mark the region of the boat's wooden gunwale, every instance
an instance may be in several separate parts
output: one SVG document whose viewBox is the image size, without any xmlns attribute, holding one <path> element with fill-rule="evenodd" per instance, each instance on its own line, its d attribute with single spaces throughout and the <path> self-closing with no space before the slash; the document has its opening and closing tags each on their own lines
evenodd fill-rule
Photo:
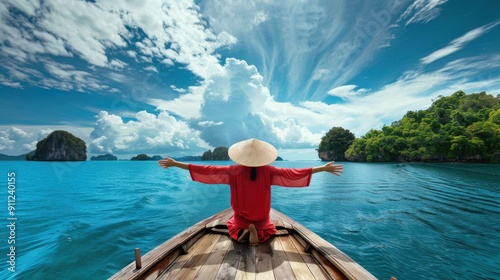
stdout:
<svg viewBox="0 0 500 280">
<path fill-rule="evenodd" d="M 160 245 L 142 257 L 143 268 L 135 269 L 135 263 L 131 263 L 109 279 L 170 279 L 175 275 L 191 279 L 199 273 L 203 274 L 204 279 L 215 279 L 222 274 L 232 277 L 224 279 L 246 279 L 274 275 L 274 279 L 309 279 L 313 275 L 318 279 L 377 279 L 338 249 L 305 227 L 276 210 L 271 209 L 271 219 L 275 222 L 279 234 L 266 247 L 263 243 L 254 249 L 232 241 L 227 235 L 225 224 L 232 214 L 232 209 L 227 209 L 194 225 Z M 253 252 L 253 259 L 249 257 L 243 258 L 248 252 Z M 193 254 L 197 256 L 191 260 Z M 235 249 L 241 250 L 236 253 Z"/>
<path fill-rule="evenodd" d="M 297 234 L 306 241 L 306 243 L 313 247 L 324 257 L 343 273 L 345 274 L 348 279 L 376 279 L 372 274 L 367 271 L 357 263 L 336 247 L 302 225 L 283 214 L 273 209 L 272 211 L 278 216 L 286 222 L 290 223 Z"/>
</svg>

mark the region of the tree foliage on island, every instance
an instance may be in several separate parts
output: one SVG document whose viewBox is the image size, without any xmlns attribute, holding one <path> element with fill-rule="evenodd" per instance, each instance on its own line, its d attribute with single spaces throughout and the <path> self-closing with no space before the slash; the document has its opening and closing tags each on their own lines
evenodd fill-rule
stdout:
<svg viewBox="0 0 500 280">
<path fill-rule="evenodd" d="M 346 151 L 355 139 L 355 135 L 348 130 L 341 127 L 333 127 L 326 135 L 322 137 L 318 150 L 318 156 L 323 160 L 330 161 L 334 160 L 341 161 L 346 160 L 345 153 Z"/>
<path fill-rule="evenodd" d="M 462 91 L 458 91 L 448 97 L 439 96 L 427 110 L 410 111 L 399 121 L 393 123 L 389 126 L 385 126 L 380 130 L 372 130 L 362 137 L 355 140 L 345 153 L 347 159 L 353 161 L 461 161 L 500 162 L 500 94 L 495 97 L 484 92 L 467 95 Z"/>
</svg>

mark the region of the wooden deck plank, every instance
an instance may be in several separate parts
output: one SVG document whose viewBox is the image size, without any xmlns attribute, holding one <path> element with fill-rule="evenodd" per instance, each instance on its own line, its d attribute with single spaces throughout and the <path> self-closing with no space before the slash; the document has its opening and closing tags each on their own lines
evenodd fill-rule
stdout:
<svg viewBox="0 0 500 280">
<path fill-rule="evenodd" d="M 179 249 L 173 252 L 165 258 L 159 262 L 159 264 L 152 269 L 147 275 L 144 279 L 145 280 L 153 280 L 158 278 L 163 272 L 162 270 L 163 270 L 176 261 L 177 257 L 182 254 L 182 250 L 180 247 Z"/>
<path fill-rule="evenodd" d="M 274 239 L 271 243 L 272 252 L 273 255 L 271 259 L 272 263 L 272 267 L 274 270 L 274 275 L 275 279 L 297 279 L 295 276 L 293 271 L 287 259 L 287 257 L 281 242 L 281 238 L 279 237 Z"/>
<path fill-rule="evenodd" d="M 236 274 L 239 260 L 240 256 L 235 248 L 236 243 L 228 236 L 220 237 L 229 240 L 228 249 L 222 261 L 222 263 L 217 274 L 215 278 L 217 280 L 231 280 L 235 279 Z"/>
<path fill-rule="evenodd" d="M 219 235 L 215 235 L 207 234 L 200 239 L 197 243 L 193 245 L 188 253 L 183 255 L 180 255 L 173 265 L 164 271 L 158 278 L 162 280 L 165 279 L 176 279 L 186 273 L 194 267 L 195 271 L 198 271 L 194 265 L 193 267 L 193 262 L 198 261 L 200 255 L 210 247 L 210 249 L 214 248 L 209 246 L 211 243 L 215 243 L 214 240 L 217 237 L 221 238 Z M 192 278 L 196 275 L 194 275 L 190 278 Z"/>
<path fill-rule="evenodd" d="M 295 237 L 291 236 L 289 236 L 291 242 L 297 249 L 304 262 L 308 267 L 317 280 L 323 280 L 321 279 L 330 280 L 333 278 L 327 274 L 326 270 L 322 268 L 322 267 L 310 253 L 306 253 L 303 246 Z"/>
<path fill-rule="evenodd" d="M 228 211 L 226 214 L 221 217 L 220 223 L 224 225 L 226 225 L 228 219 L 229 220 L 234 214 L 234 212 L 232 211 Z"/>
<path fill-rule="evenodd" d="M 256 280 L 256 252 L 257 248 L 248 246 L 248 244 L 238 244 L 238 249 L 240 253 L 240 256 L 238 264 L 238 268 L 234 279 L 241 280 Z"/>
<path fill-rule="evenodd" d="M 211 252 L 217 243 L 221 236 L 222 235 L 216 234 L 207 234 L 204 239 L 195 245 L 199 247 L 193 255 L 187 261 L 180 272 L 176 275 L 174 279 L 192 279 L 196 276 L 203 265 L 209 256 Z"/>
<path fill-rule="evenodd" d="M 271 246 L 270 241 L 259 245 L 256 251 L 255 265 L 256 279 L 261 280 L 261 279 L 265 280 L 269 280 L 274 279 L 274 275 L 272 263 L 272 250 Z"/>
<path fill-rule="evenodd" d="M 222 262 L 230 246 L 231 241 L 226 235 L 221 235 L 217 243 L 214 247 L 210 254 L 194 279 L 215 279 L 222 264 Z"/>
<path fill-rule="evenodd" d="M 293 271 L 296 278 L 299 279 L 315 279 L 314 275 L 313 275 L 308 266 L 305 262 L 301 255 L 299 248 L 295 247 L 292 241 L 292 237 L 288 236 L 283 236 L 279 238 L 284 250 L 288 261 Z"/>
</svg>

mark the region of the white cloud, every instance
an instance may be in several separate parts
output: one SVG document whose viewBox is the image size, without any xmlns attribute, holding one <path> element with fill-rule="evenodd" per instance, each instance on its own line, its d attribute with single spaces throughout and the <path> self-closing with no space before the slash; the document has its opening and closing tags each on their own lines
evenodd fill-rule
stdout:
<svg viewBox="0 0 500 280">
<path fill-rule="evenodd" d="M 125 47 L 127 44 L 123 37 L 127 35 L 128 32 L 118 11 L 114 10 L 104 10 L 97 4 L 84 1 L 62 1 L 55 0 L 51 1 L 45 1 L 41 11 L 42 15 L 39 28 L 46 30 L 65 41 L 67 45 L 73 52 L 77 53 L 91 64 L 98 66 L 104 67 L 108 66 L 109 61 L 106 52 L 107 47 Z"/>
<path fill-rule="evenodd" d="M 10 134 L 9 136 L 8 132 L 2 131 L 0 131 L 0 151 L 8 150 L 12 150 L 15 142 L 14 140 L 10 139 Z"/>
<path fill-rule="evenodd" d="M 4 75 L 0 81 L 3 85 L 19 87 L 21 81 L 37 86 L 67 90 L 78 88 L 82 90 L 107 90 L 113 92 L 120 91 L 112 87 L 86 87 L 79 85 L 71 85 L 66 76 L 60 73 L 54 77 L 48 77 L 43 73 L 33 77 L 29 71 L 20 69 L 36 68 L 41 65 L 61 63 L 63 58 L 83 59 L 91 67 L 97 67 L 97 71 L 90 72 L 84 63 L 74 63 L 74 71 L 87 72 L 89 76 L 101 81 L 93 84 L 107 84 L 108 74 L 103 70 L 114 69 L 121 70 L 129 64 L 117 56 L 121 53 L 126 58 L 135 58 L 137 63 L 152 63 L 137 69 L 152 70 L 156 62 L 172 67 L 175 63 L 182 65 L 193 74 L 203 79 L 218 73 L 221 69 L 218 59 L 217 49 L 228 47 L 236 43 L 237 39 L 227 32 L 214 33 L 207 25 L 194 1 L 152 0 L 135 2 L 123 0 L 109 1 L 47 0 L 42 2 L 38 1 L 11 1 L 0 3 L 0 37 L 5 39 L 0 42 L 0 57 L 10 62 L 1 66 L 11 72 L 18 71 L 25 75 Z M 129 73 L 130 79 L 137 79 L 133 73 Z M 25 14 L 15 13 L 16 8 Z"/>
<path fill-rule="evenodd" d="M 187 123 L 182 121 L 177 120 L 166 112 L 162 112 L 156 115 L 142 111 L 137 113 L 134 120 L 126 122 L 119 116 L 103 111 L 97 115 L 96 125 L 90 136 L 91 140 L 90 147 L 90 152 L 95 153 L 112 153 L 116 154 L 141 153 L 158 153 L 164 155 L 173 151 L 185 150 L 200 151 L 209 147 L 205 142 L 200 139 L 199 132 L 189 128 Z"/>
<path fill-rule="evenodd" d="M 24 148 L 29 151 L 33 151 L 36 150 L 36 146 L 38 142 L 39 141 L 33 141 L 33 142 L 25 144 L 23 144 L 23 148 Z"/>
<path fill-rule="evenodd" d="M 167 101 L 156 99 L 149 99 L 148 103 L 157 107 L 158 111 L 167 111 L 185 120 L 197 131 L 202 139 L 212 146 L 228 146 L 237 141 L 253 137 L 271 142 L 278 147 L 315 147 L 319 142 L 325 127 L 325 117 L 302 107 L 286 102 L 277 102 L 271 95 L 268 88 L 263 84 L 263 78 L 254 65 L 248 65 L 244 60 L 227 59 L 221 74 L 217 75 L 197 86 L 189 87 L 188 91 L 175 99 Z"/>
<path fill-rule="evenodd" d="M 158 73 L 158 70 L 155 68 L 157 67 L 155 67 L 151 65 L 152 66 L 145 67 L 144 69 L 145 71 L 154 72 Z"/>
<path fill-rule="evenodd" d="M 328 91 L 328 94 L 334 96 L 339 97 L 343 99 L 348 99 L 365 93 L 369 90 L 364 89 L 360 89 L 356 90 L 354 89 L 358 86 L 354 85 L 346 85 L 338 87 L 337 87 Z"/>
<path fill-rule="evenodd" d="M 398 21 L 404 19 L 409 18 L 406 23 L 406 25 L 413 23 L 417 23 L 421 22 L 426 23 L 434 19 L 439 16 L 440 12 L 440 6 L 446 3 L 449 0 L 415 0 L 407 9 L 401 16 Z"/>
<path fill-rule="evenodd" d="M 21 84 L 18 82 L 13 82 L 7 79 L 2 75 L 0 75 L 0 84 L 1 84 L 8 87 L 14 88 L 18 88 L 18 89 L 22 88 Z"/>
<path fill-rule="evenodd" d="M 13 139 L 17 139 L 21 138 L 21 139 L 30 137 L 31 135 L 31 133 L 25 132 L 25 131 L 21 129 L 16 127 L 12 127 L 11 131 L 10 129 L 10 134 L 15 138 Z"/>
<path fill-rule="evenodd" d="M 166 100 L 151 98 L 149 98 L 146 102 L 151 105 L 156 107 L 159 111 L 166 111 L 174 114 L 184 119 L 196 118 L 200 116 L 200 109 L 203 102 L 203 93 L 206 87 L 205 83 L 200 86 L 193 86 L 188 89 L 190 93 L 181 95 L 173 100 Z M 177 87 L 173 87 L 174 91 L 176 91 Z"/>
<path fill-rule="evenodd" d="M 313 147 L 318 144 L 322 135 L 317 132 L 312 132 L 309 127 L 315 129 L 324 119 L 320 121 L 318 116 L 303 108 L 287 103 L 275 101 L 271 95 L 268 88 L 263 85 L 263 78 L 257 70 L 255 66 L 249 65 L 244 61 L 235 59 L 226 59 L 223 74 L 214 77 L 203 86 L 196 88 L 199 92 L 182 96 L 198 96 L 199 106 L 192 106 L 199 109 L 198 113 L 191 118 L 190 124 L 200 132 L 200 136 L 208 143 L 213 146 L 228 146 L 235 142 L 252 137 L 268 141 L 279 147 Z"/>
<path fill-rule="evenodd" d="M 122 69 L 127 66 L 127 63 L 124 62 L 118 59 L 112 59 L 109 65 L 113 68 L 118 69 Z"/>
<path fill-rule="evenodd" d="M 225 123 L 221 122 L 207 121 L 200 121 L 202 122 L 198 122 L 198 126 L 202 127 L 215 126 L 223 125 Z"/>
<path fill-rule="evenodd" d="M 17 127 L 11 127 L 5 130 L 0 130 L 0 151 L 4 151 L 15 150 L 16 145 L 16 142 L 21 142 L 31 137 L 33 135 Z"/>
<path fill-rule="evenodd" d="M 470 31 L 458 38 L 451 41 L 449 45 L 443 48 L 436 51 L 425 57 L 420 60 L 422 64 L 426 65 L 451 54 L 458 51 L 464 47 L 464 45 L 477 38 L 484 34 L 499 24 L 500 24 L 500 20 L 492 23 L 479 27 Z"/>
<path fill-rule="evenodd" d="M 34 16 L 37 9 L 40 8 L 40 0 L 30 0 L 22 1 L 10 0 L 6 0 L 6 2 L 8 2 L 12 5 L 16 6 L 16 8 L 25 13 L 29 16 Z"/>
</svg>

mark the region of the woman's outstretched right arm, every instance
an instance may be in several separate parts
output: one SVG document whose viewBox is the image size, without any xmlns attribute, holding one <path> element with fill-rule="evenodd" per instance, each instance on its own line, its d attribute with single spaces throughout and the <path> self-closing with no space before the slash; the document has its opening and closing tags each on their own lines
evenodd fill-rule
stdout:
<svg viewBox="0 0 500 280">
<path fill-rule="evenodd" d="M 176 161 L 174 159 L 170 158 L 165 158 L 167 159 L 159 160 L 158 162 L 159 166 L 163 168 L 174 167 L 176 167 L 187 170 L 189 169 L 189 165 L 185 163 Z"/>
<path fill-rule="evenodd" d="M 340 175 L 343 171 L 343 165 L 341 164 L 334 164 L 334 161 L 330 162 L 325 164 L 325 165 L 314 167 L 312 168 L 312 172 L 313 174 L 319 172 L 328 172 L 333 174 L 337 176 L 341 176 Z"/>
</svg>

